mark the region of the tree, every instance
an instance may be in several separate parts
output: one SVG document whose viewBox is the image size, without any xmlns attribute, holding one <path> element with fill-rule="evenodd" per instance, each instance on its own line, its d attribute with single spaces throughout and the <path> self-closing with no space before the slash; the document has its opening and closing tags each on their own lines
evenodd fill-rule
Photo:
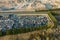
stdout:
<svg viewBox="0 0 60 40">
<path fill-rule="evenodd" d="M 0 31 L 0 36 L 2 36 L 2 31 Z"/>
</svg>

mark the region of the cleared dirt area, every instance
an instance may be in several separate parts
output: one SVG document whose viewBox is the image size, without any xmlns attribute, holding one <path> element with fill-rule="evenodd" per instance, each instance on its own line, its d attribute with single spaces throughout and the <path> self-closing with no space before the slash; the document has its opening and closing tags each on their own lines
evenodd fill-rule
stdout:
<svg viewBox="0 0 60 40">
<path fill-rule="evenodd" d="M 41 33 L 41 32 L 45 31 L 49 33 L 53 31 L 50 29 L 48 31 L 44 30 L 40 30 L 31 32 L 19 34 L 13 35 L 8 35 L 1 37 L 0 36 L 0 40 L 19 40 L 17 39 L 22 40 L 28 40 L 30 38 L 31 34 L 35 34 L 36 36 L 37 33 Z"/>
<path fill-rule="evenodd" d="M 40 32 L 38 31 L 34 31 L 32 32 L 25 33 L 14 35 L 8 35 L 1 37 L 0 36 L 0 40 L 16 40 L 18 37 L 20 40 L 24 39 L 22 40 L 28 40 L 28 38 L 29 38 L 31 34 L 38 33 Z"/>
</svg>

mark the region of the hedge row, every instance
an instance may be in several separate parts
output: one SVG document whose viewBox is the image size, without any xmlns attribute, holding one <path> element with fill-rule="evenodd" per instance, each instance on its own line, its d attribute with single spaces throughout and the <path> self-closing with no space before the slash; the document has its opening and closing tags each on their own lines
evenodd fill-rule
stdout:
<svg viewBox="0 0 60 40">
<path fill-rule="evenodd" d="M 9 35 L 20 34 L 21 33 L 32 32 L 33 31 L 46 29 L 46 30 L 51 27 L 47 27 L 47 25 L 43 25 L 45 26 L 34 27 L 26 28 L 20 27 L 22 28 L 15 28 L 8 30 L 7 30 L 4 32 L 0 31 L 0 36 Z"/>
<path fill-rule="evenodd" d="M 51 13 L 50 11 L 48 14 L 50 18 L 51 18 L 54 23 L 54 27 L 58 27 L 57 26 L 58 21 L 57 20 Z"/>
<path fill-rule="evenodd" d="M 46 9 L 42 10 L 38 9 L 35 9 L 35 12 L 43 12 L 54 11 L 60 11 L 60 8 L 56 8 L 58 9 Z"/>
<path fill-rule="evenodd" d="M 52 15 L 56 16 L 54 15 L 60 15 L 60 12 L 52 12 L 51 11 Z"/>
</svg>

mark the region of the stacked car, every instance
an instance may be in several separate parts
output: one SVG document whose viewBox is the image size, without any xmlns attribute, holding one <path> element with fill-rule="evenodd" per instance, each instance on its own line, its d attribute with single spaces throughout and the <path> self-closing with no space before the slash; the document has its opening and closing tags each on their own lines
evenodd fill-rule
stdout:
<svg viewBox="0 0 60 40">
<path fill-rule="evenodd" d="M 10 14 L 7 16 L 0 16 L 0 30 L 5 30 L 9 29 L 7 30 L 15 28 L 28 27 L 36 27 L 46 25 L 48 22 L 48 20 L 46 16 L 41 15 L 35 16 L 37 15 L 32 15 L 28 16 L 28 15 L 23 16 L 19 16 L 15 14 Z M 4 14 L 3 13 L 3 15 L 4 15 Z"/>
</svg>

